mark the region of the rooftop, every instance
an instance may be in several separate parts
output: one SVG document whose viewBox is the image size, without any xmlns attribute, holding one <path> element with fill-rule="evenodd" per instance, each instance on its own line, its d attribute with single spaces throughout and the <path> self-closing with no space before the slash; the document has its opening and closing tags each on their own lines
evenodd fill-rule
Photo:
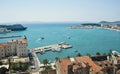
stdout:
<svg viewBox="0 0 120 74">
<path fill-rule="evenodd" d="M 0 47 L 9 46 L 9 44 L 7 43 L 0 43 Z"/>
<path fill-rule="evenodd" d="M 27 40 L 23 38 L 24 39 L 15 40 L 11 40 L 8 42 L 14 42 L 23 43 L 27 43 Z"/>
<path fill-rule="evenodd" d="M 102 68 L 94 63 L 89 56 L 85 56 L 81 57 L 75 57 L 73 61 L 73 58 L 71 59 L 72 58 L 68 59 L 70 58 L 60 59 L 59 64 L 60 69 L 62 73 L 62 74 L 66 74 L 68 66 L 69 65 L 75 63 L 81 63 L 82 68 L 83 67 L 87 67 L 86 66 L 85 62 L 86 63 L 90 66 L 90 71 L 100 71 Z M 72 69 L 77 69 L 78 67 L 78 65 L 76 65 L 72 67 L 74 68 Z M 71 60 L 72 60 L 72 61 L 71 62 Z"/>
<path fill-rule="evenodd" d="M 27 42 L 27 40 L 23 38 L 24 39 L 15 40 L 11 40 L 5 43 L 0 43 L 0 48 L 4 47 L 5 46 L 9 46 L 11 44 L 9 43 L 16 42 L 26 44 Z"/>
</svg>

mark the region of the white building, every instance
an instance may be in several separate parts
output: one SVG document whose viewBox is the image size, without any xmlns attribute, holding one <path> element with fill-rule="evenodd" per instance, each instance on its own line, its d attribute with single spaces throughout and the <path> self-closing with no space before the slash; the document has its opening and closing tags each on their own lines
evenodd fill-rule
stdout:
<svg viewBox="0 0 120 74">
<path fill-rule="evenodd" d="M 0 46 L 0 58 L 4 58 L 5 56 L 5 52 L 4 47 L 1 43 Z"/>
<path fill-rule="evenodd" d="M 1 43 L 0 46 L 0 58 L 4 58 L 5 57 L 17 55 L 19 57 L 23 57 L 28 56 L 28 51 L 27 44 L 28 46 L 27 41 L 27 39 L 26 38 L 22 38 L 24 39 L 14 40 L 9 41 L 6 43 Z"/>
</svg>

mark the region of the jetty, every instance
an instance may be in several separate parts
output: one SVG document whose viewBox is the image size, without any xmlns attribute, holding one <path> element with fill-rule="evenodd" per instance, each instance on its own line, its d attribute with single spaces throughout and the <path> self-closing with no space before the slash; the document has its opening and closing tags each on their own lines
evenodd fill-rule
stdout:
<svg viewBox="0 0 120 74">
<path fill-rule="evenodd" d="M 0 39 L 11 38 L 22 37 L 19 35 L 17 36 L 1 36 Z"/>
<path fill-rule="evenodd" d="M 40 53 L 42 54 L 43 53 L 47 51 L 58 51 L 58 52 L 62 50 L 63 49 L 71 48 L 72 46 L 65 42 L 61 42 L 61 43 L 50 45 L 36 48 L 32 49 L 31 52 Z"/>
</svg>

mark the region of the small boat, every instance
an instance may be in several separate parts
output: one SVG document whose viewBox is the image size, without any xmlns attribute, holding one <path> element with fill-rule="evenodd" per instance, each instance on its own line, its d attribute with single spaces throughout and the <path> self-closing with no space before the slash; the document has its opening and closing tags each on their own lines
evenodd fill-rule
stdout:
<svg viewBox="0 0 120 74">
<path fill-rule="evenodd" d="M 76 49 L 74 52 L 78 52 Z"/>
<path fill-rule="evenodd" d="M 8 33 L 12 31 L 10 30 L 9 30 L 6 28 L 0 28 L 0 33 Z"/>
<path fill-rule="evenodd" d="M 62 50 L 59 48 L 55 48 L 51 50 L 54 52 L 57 51 L 55 52 L 60 52 Z"/>
<path fill-rule="evenodd" d="M 41 40 L 45 39 L 43 38 L 45 37 L 40 37 Z"/>
</svg>

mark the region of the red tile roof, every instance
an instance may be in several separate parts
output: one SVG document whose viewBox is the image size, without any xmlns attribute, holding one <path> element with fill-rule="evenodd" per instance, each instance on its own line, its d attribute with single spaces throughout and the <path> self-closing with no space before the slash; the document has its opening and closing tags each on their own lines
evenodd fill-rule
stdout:
<svg viewBox="0 0 120 74">
<path fill-rule="evenodd" d="M 67 67 L 68 69 L 68 65 L 70 65 L 74 63 L 81 63 L 82 68 L 83 67 L 87 67 L 86 66 L 85 62 L 86 64 L 87 62 L 90 67 L 90 71 L 100 71 L 101 69 L 101 67 L 97 65 L 93 62 L 89 56 L 85 56 L 81 57 L 76 57 L 75 56 L 74 61 L 72 61 L 68 58 L 64 59 L 60 59 L 59 66 L 60 70 L 62 73 L 63 74 L 67 74 L 67 69 L 68 71 Z M 73 68 L 73 70 L 78 68 L 78 65 L 74 65 Z"/>
<path fill-rule="evenodd" d="M 18 40 L 12 40 L 8 42 L 14 42 L 23 43 L 27 43 L 27 40 L 25 39 L 22 39 Z"/>
</svg>

